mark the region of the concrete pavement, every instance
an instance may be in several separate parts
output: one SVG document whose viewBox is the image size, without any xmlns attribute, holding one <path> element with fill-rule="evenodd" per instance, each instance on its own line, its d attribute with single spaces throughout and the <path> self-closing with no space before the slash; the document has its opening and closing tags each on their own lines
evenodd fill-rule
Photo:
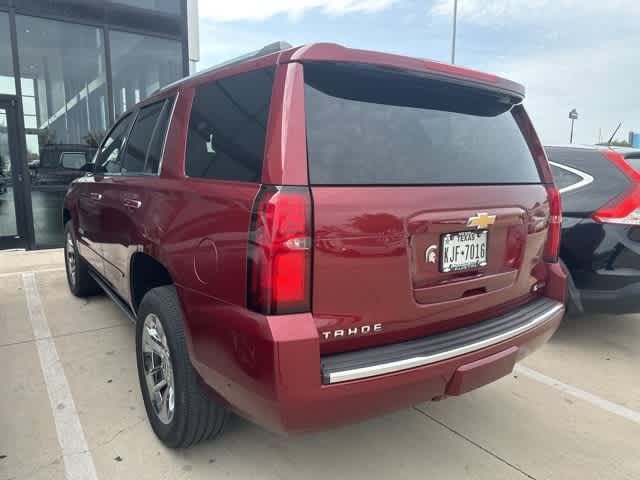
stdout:
<svg viewBox="0 0 640 480">
<path fill-rule="evenodd" d="M 459 398 L 423 404 L 383 417 L 321 433 L 292 437 L 273 435 L 241 419 L 232 418 L 224 434 L 217 440 L 183 451 L 169 451 L 156 440 L 147 422 L 136 375 L 133 326 L 106 296 L 78 300 L 68 292 L 60 250 L 32 252 L 0 252 L 0 363 L 5 377 L 0 384 L 0 479 L 63 479 L 76 453 L 90 459 L 98 479 L 209 479 L 213 478 L 264 479 L 336 478 L 355 479 L 390 478 L 489 479 L 640 479 L 640 422 L 633 421 L 633 414 L 640 412 L 640 378 L 636 370 L 640 360 L 640 316 L 591 316 L 566 320 L 550 343 L 523 363 L 528 368 L 633 413 L 630 418 L 516 371 L 509 377 Z M 68 405 L 51 405 L 51 374 L 43 369 L 30 318 L 23 272 L 34 272 L 36 290 L 50 333 L 49 340 L 60 361 L 55 371 L 63 374 L 88 451 L 63 455 L 68 426 L 60 425 L 61 411 Z"/>
</svg>

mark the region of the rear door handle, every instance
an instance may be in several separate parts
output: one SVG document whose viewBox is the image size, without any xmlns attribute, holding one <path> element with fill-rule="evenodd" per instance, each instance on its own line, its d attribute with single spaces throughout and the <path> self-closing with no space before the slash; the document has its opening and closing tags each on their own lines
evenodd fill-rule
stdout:
<svg viewBox="0 0 640 480">
<path fill-rule="evenodd" d="M 98 200 L 98 201 L 102 199 L 102 194 L 94 192 L 90 192 L 88 195 L 91 199 Z"/>
<path fill-rule="evenodd" d="M 142 206 L 142 202 L 138 200 L 132 199 L 126 198 L 128 199 L 124 199 L 123 203 L 126 207 L 138 209 Z"/>
</svg>

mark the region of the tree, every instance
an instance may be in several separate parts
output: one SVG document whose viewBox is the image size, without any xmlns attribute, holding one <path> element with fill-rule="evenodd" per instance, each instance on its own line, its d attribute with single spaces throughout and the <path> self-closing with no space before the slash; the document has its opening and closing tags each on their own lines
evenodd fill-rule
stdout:
<svg viewBox="0 0 640 480">
<path fill-rule="evenodd" d="M 624 140 L 613 140 L 610 144 L 606 142 L 597 143 L 598 146 L 608 146 L 627 147 L 631 147 L 631 145 L 628 141 Z"/>
</svg>

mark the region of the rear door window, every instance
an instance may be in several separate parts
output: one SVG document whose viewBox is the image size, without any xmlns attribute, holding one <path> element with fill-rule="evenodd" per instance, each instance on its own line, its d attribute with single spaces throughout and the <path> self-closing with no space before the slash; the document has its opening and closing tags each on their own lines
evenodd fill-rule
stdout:
<svg viewBox="0 0 640 480">
<path fill-rule="evenodd" d="M 172 113 L 174 100 L 173 98 L 170 98 L 165 101 L 154 130 L 149 145 L 144 170 L 145 173 L 159 173 L 159 170 L 168 128 Z"/>
<path fill-rule="evenodd" d="M 169 117 L 167 113 L 170 100 L 164 100 L 141 108 L 137 116 L 127 144 L 123 162 L 122 173 L 156 173 Z"/>
<path fill-rule="evenodd" d="M 273 81 L 274 68 L 267 68 L 248 72 L 205 84 L 197 87 L 189 121 L 185 173 L 191 177 L 256 182 L 260 181 L 261 177 L 267 125 Z"/>
<path fill-rule="evenodd" d="M 540 177 L 529 147 L 511 111 L 513 101 L 507 97 L 455 84 L 438 81 L 416 74 L 374 67 L 349 64 L 318 63 L 305 64 L 305 98 L 309 171 L 311 184 L 346 185 L 370 185 L 516 184 L 539 183 Z"/>
</svg>

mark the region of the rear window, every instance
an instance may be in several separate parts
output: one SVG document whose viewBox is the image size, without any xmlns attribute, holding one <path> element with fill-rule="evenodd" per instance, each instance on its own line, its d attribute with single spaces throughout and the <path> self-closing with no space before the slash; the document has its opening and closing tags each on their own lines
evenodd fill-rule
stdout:
<svg viewBox="0 0 640 480">
<path fill-rule="evenodd" d="M 486 92 L 461 85 L 433 80 L 417 74 L 355 64 L 305 63 L 305 98 L 309 171 L 311 184 L 351 185 L 380 184 L 515 184 L 540 183 L 540 178 L 533 156 L 511 111 L 513 100 L 507 96 Z"/>
<path fill-rule="evenodd" d="M 554 182 L 557 188 L 561 190 L 566 189 L 574 185 L 583 180 L 582 177 L 558 165 L 550 165 L 552 172 Z"/>
</svg>

